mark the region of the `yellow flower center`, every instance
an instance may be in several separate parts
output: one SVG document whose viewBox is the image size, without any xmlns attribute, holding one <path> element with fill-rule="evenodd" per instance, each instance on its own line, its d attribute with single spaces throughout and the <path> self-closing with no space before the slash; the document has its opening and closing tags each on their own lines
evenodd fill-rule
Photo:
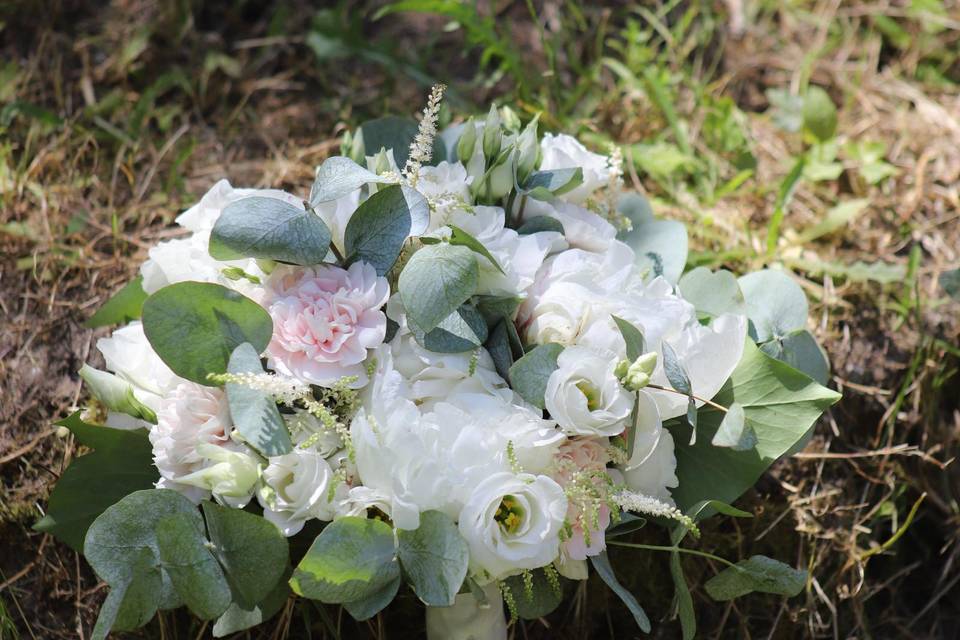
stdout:
<svg viewBox="0 0 960 640">
<path fill-rule="evenodd" d="M 585 380 L 582 380 L 576 384 L 576 386 L 586 398 L 588 410 L 592 412 L 598 409 L 601 405 L 601 395 L 600 390 L 595 387 Z"/>
<path fill-rule="evenodd" d="M 524 512 L 516 498 L 511 495 L 505 495 L 502 500 L 495 515 L 495 519 L 499 524 L 502 530 L 508 533 L 515 533 L 519 528 L 523 522 Z"/>
</svg>

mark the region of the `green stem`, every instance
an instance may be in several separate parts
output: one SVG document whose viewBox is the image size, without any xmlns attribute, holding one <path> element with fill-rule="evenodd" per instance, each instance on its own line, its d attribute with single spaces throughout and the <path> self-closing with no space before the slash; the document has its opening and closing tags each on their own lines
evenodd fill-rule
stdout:
<svg viewBox="0 0 960 640">
<path fill-rule="evenodd" d="M 693 394 L 687 394 L 672 388 L 654 384 L 647 384 L 646 387 L 649 388 L 662 391 L 671 392 L 688 397 L 692 397 L 694 400 L 702 402 L 725 413 L 728 412 L 728 408 L 725 407 L 707 399 L 699 397 Z"/>
<path fill-rule="evenodd" d="M 709 558 L 731 567 L 736 567 L 735 563 L 718 556 L 706 552 L 674 546 L 649 545 L 645 544 L 619 542 L 615 541 L 608 541 L 607 544 L 610 545 L 634 548 L 656 551 L 674 552 L 683 553 Z"/>
</svg>

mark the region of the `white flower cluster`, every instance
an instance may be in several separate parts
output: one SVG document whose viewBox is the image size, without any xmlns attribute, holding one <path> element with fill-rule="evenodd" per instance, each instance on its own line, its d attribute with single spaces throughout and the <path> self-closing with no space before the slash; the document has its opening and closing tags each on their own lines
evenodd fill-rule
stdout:
<svg viewBox="0 0 960 640">
<path fill-rule="evenodd" d="M 230 379 L 271 394 L 280 404 L 294 448 L 287 454 L 265 457 L 237 433 L 222 389 L 193 383 L 174 374 L 152 349 L 138 321 L 97 342 L 109 369 L 132 385 L 137 398 L 157 413 L 156 425 L 112 414 L 111 427 L 148 427 L 161 486 L 175 489 L 195 500 L 211 498 L 238 508 L 255 498 L 286 536 L 297 534 L 309 520 L 329 521 L 346 515 L 377 515 L 400 529 L 416 529 L 425 510 L 440 510 L 455 521 L 469 548 L 471 575 L 482 584 L 553 564 L 566 576 L 582 577 L 584 559 L 604 550 L 604 528 L 624 509 L 675 516 L 670 490 L 678 485 L 673 441 L 662 421 L 685 414 L 688 398 L 672 391 L 663 367 L 663 344 L 679 357 L 697 398 L 712 398 L 740 360 L 748 323 L 743 316 L 725 315 L 703 325 L 672 283 L 637 266 L 633 250 L 617 238 L 618 229 L 590 203 L 610 201 L 620 168 L 567 135 L 548 135 L 511 161 L 490 156 L 509 142 L 531 144 L 527 133 L 491 134 L 490 123 L 469 123 L 465 158 L 428 165 L 440 94 L 430 104 L 404 174 L 432 206 L 425 236 L 406 241 L 400 263 L 420 247 L 447 241 L 459 230 L 472 236 L 490 256 L 478 256 L 477 298 L 517 301 L 507 317 L 526 350 L 549 343 L 563 346 L 539 409 L 513 389 L 485 347 L 450 354 L 431 351 L 410 321 L 393 278 L 362 261 L 341 265 L 346 224 L 369 192 L 365 185 L 312 208 L 332 232 L 335 249 L 322 264 L 303 267 L 254 260 L 216 261 L 207 252 L 212 228 L 227 205 L 252 195 L 278 199 L 303 211 L 303 201 L 280 191 L 235 189 L 222 180 L 176 221 L 191 234 L 155 245 L 141 270 L 146 293 L 186 280 L 219 283 L 261 304 L 273 319 L 273 336 L 262 356 L 270 373 Z M 576 186 L 553 197 L 498 198 L 503 163 L 524 163 L 541 172 L 579 168 L 583 175 Z M 638 390 L 626 387 L 616 372 L 628 349 L 614 316 L 633 324 L 645 338 L 650 385 Z M 626 429 L 634 429 L 632 451 L 623 451 Z"/>
</svg>

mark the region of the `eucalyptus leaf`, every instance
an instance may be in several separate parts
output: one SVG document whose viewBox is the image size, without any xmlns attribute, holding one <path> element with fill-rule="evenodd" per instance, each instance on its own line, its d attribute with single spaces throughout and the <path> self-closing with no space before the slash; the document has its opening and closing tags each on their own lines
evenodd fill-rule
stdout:
<svg viewBox="0 0 960 640">
<path fill-rule="evenodd" d="M 379 190 L 361 203 L 348 222 L 344 233 L 345 257 L 348 264 L 358 260 L 362 260 L 374 266 L 379 275 L 385 275 L 394 265 L 406 239 L 411 235 L 415 211 L 426 209 L 429 214 L 425 200 L 414 191 L 399 185 L 392 185 Z M 416 214 L 420 219 L 423 214 L 421 210 Z"/>
<path fill-rule="evenodd" d="M 94 328 L 116 324 L 124 324 L 140 318 L 143 302 L 148 298 L 142 287 L 142 276 L 138 275 L 118 291 L 106 302 L 84 323 L 85 327 Z"/>
<path fill-rule="evenodd" d="M 503 318 L 511 320 L 515 317 L 520 304 L 523 302 L 523 298 L 516 296 L 479 295 L 474 297 L 474 302 L 477 309 L 483 316 L 488 325 L 493 326 Z"/>
<path fill-rule="evenodd" d="M 477 309 L 471 305 L 465 303 L 442 321 L 433 329 L 427 333 L 423 333 L 413 322 L 409 322 L 409 326 L 418 344 L 431 351 L 439 353 L 458 353 L 474 350 L 481 346 L 487 339 L 488 335 L 487 325 L 483 317 Z"/>
<path fill-rule="evenodd" d="M 673 389 L 689 396 L 693 393 L 689 376 L 675 351 L 668 342 L 664 341 L 661 344 L 664 372 Z"/>
<path fill-rule="evenodd" d="M 123 430 L 84 423 L 79 411 L 55 424 L 69 429 L 79 443 L 94 451 L 74 459 L 55 485 L 46 507 L 46 514 L 34 525 L 34 529 L 50 533 L 76 550 L 82 550 L 85 534 L 95 519 L 109 507 L 127 495 L 153 486 L 157 475 L 153 463 L 152 446 L 143 430 Z"/>
<path fill-rule="evenodd" d="M 203 521 L 192 513 L 175 513 L 157 522 L 155 530 L 161 563 L 176 590 L 192 613 L 204 620 L 217 619 L 231 604 L 231 591 L 221 568 L 208 548 L 203 529 Z"/>
<path fill-rule="evenodd" d="M 342 156 L 334 156 L 327 159 L 317 168 L 315 180 L 310 190 L 309 201 L 314 207 L 322 203 L 336 200 L 350 193 L 369 183 L 387 183 L 387 179 L 376 174 L 361 166 L 349 158 Z"/>
<path fill-rule="evenodd" d="M 740 404 L 734 402 L 729 407 L 710 443 L 716 447 L 728 447 L 737 451 L 748 451 L 757 445 L 757 437 L 751 426 L 747 424 L 744 409 Z"/>
<path fill-rule="evenodd" d="M 562 224 L 558 219 L 548 216 L 534 216 L 524 221 L 517 230 L 518 235 L 529 235 L 541 232 L 556 232 L 562 234 L 564 233 L 564 228 Z"/>
<path fill-rule="evenodd" d="M 649 633 L 652 628 L 648 617 L 643 609 L 631 592 L 621 585 L 617 579 L 605 550 L 600 553 L 590 557 L 591 564 L 608 587 L 617 595 L 632 614 L 639 628 L 645 633 Z"/>
<path fill-rule="evenodd" d="M 450 516 L 438 511 L 426 511 L 420 514 L 420 526 L 415 530 L 398 530 L 398 557 L 403 570 L 417 596 L 428 606 L 452 606 L 466 575 L 469 563 L 469 549 L 456 524 Z"/>
<path fill-rule="evenodd" d="M 401 581 L 399 574 L 390 582 L 385 586 L 368 597 L 342 604 L 349 614 L 357 621 L 363 621 L 371 618 L 389 605 L 393 600 L 398 592 Z"/>
<path fill-rule="evenodd" d="M 714 600 L 727 601 L 754 592 L 768 593 L 790 597 L 798 595 L 804 588 L 807 578 L 806 571 L 798 570 L 778 561 L 762 555 L 755 555 L 724 570 L 706 582 L 703 587 Z"/>
<path fill-rule="evenodd" d="M 547 343 L 536 347 L 519 359 L 509 369 L 509 380 L 513 389 L 528 402 L 541 409 L 545 406 L 544 396 L 549 377 L 558 368 L 557 359 L 565 347 L 555 343 Z"/>
<path fill-rule="evenodd" d="M 715 318 L 726 313 L 730 313 L 742 315 L 746 314 L 746 303 L 736 278 L 731 272 L 724 270 L 712 272 L 705 267 L 698 267 L 683 275 L 679 282 L 680 293 L 684 299 L 693 304 L 700 318 L 709 319 Z"/>
<path fill-rule="evenodd" d="M 182 282 L 162 288 L 148 298 L 143 307 L 143 324 L 145 335 L 156 353 L 176 374 L 195 382 L 210 386 L 214 384 L 208 378 L 208 374 L 225 374 L 230 356 L 235 348 L 248 341 L 258 353 L 263 351 L 271 338 L 273 329 L 271 317 L 263 307 L 235 291 L 214 283 Z"/>
<path fill-rule="evenodd" d="M 452 232 L 449 242 L 453 245 L 464 246 L 486 258 L 500 273 L 506 275 L 496 259 L 483 244 L 470 234 L 460 228 L 453 225 L 448 225 Z"/>
<path fill-rule="evenodd" d="M 648 279 L 663 275 L 672 285 L 678 282 L 686 264 L 688 249 L 688 236 L 683 224 L 674 220 L 659 220 L 654 218 L 648 201 L 638 194 L 627 194 L 621 198 L 617 206 L 618 210 L 631 221 L 632 229 L 617 236 L 634 250 L 638 266 L 647 272 Z"/>
<path fill-rule="evenodd" d="M 288 541 L 274 524 L 262 517 L 242 510 L 226 507 L 210 502 L 202 502 L 202 508 L 211 545 L 211 551 L 223 568 L 236 602 L 242 607 L 251 608 L 266 600 L 282 581 L 289 565 Z"/>
<path fill-rule="evenodd" d="M 398 168 L 403 169 L 409 155 L 410 146 L 418 132 L 418 123 L 410 118 L 395 116 L 386 116 L 365 122 L 358 128 L 355 134 L 362 140 L 363 153 L 368 156 L 374 155 L 381 149 L 392 150 Z M 438 136 L 433 142 L 431 164 L 437 164 L 446 159 L 446 150 Z"/>
<path fill-rule="evenodd" d="M 218 638 L 227 636 L 255 626 L 267 621 L 279 612 L 289 597 L 290 591 L 286 580 L 280 580 L 274 588 L 263 601 L 252 607 L 246 609 L 234 601 L 217 620 L 213 627 L 213 636 Z"/>
<path fill-rule="evenodd" d="M 630 362 L 634 362 L 638 358 L 645 353 L 646 348 L 643 333 L 634 325 L 628 321 L 615 315 L 612 316 L 625 342 L 627 358 Z"/>
<path fill-rule="evenodd" d="M 359 601 L 373 596 L 396 579 L 400 574 L 399 566 L 395 558 L 394 537 L 392 528 L 382 521 L 351 516 L 336 519 L 324 528 L 294 571 L 290 584 L 295 594 L 333 604 Z"/>
<path fill-rule="evenodd" d="M 542 569 L 535 569 L 531 571 L 532 576 L 532 588 L 528 590 L 523 575 L 511 576 L 504 581 L 509 589 L 515 603 L 518 617 L 524 619 L 533 620 L 547 616 L 559 606 L 563 598 L 562 588 L 558 589 L 551 583 Z"/>
<path fill-rule="evenodd" d="M 583 171 L 581 167 L 534 171 L 529 175 L 520 188 L 520 192 L 538 200 L 549 200 L 569 192 L 581 185 L 583 181 Z"/>
<path fill-rule="evenodd" d="M 328 253 L 331 236 L 329 228 L 315 212 L 298 207 L 278 198 L 259 196 L 250 196 L 228 204 L 217 219 L 211 232 L 209 244 L 209 255 L 218 260 L 230 260 L 242 258 L 268 259 L 299 265 L 312 265 L 321 263 Z"/>
<path fill-rule="evenodd" d="M 135 397 L 133 385 L 113 374 L 101 371 L 84 364 L 79 371 L 79 375 L 85 382 L 92 393 L 110 410 L 120 412 L 156 425 L 157 419 L 155 412 Z"/>
<path fill-rule="evenodd" d="M 668 422 L 675 439 L 679 486 L 671 492 L 679 507 L 685 510 L 702 500 L 713 499 L 731 503 L 756 482 L 760 475 L 778 458 L 786 453 L 806 432 L 823 412 L 840 398 L 839 394 L 823 387 L 802 373 L 760 351 L 751 341 L 747 340 L 741 360 L 724 386 L 713 399 L 720 406 L 730 406 L 735 402 L 743 407 L 746 422 L 757 436 L 757 445 L 748 451 L 714 447 L 711 442 L 725 414 L 707 405 L 700 408 L 698 430 L 701 436 L 694 446 L 686 444 L 685 432 L 687 428 L 678 421 Z"/>
<path fill-rule="evenodd" d="M 773 338 L 780 337 L 805 327 L 808 315 L 808 304 L 804 292 L 794 280 L 783 272 L 771 270 L 762 270 L 739 277 L 738 281 L 746 302 L 747 315 L 750 321 L 749 329 L 751 337 L 758 342 L 765 342 Z"/>
<path fill-rule="evenodd" d="M 514 361 L 505 324 L 510 321 L 503 318 L 490 332 L 485 347 L 493 360 L 496 371 L 505 381 L 509 376 L 509 370 Z"/>
<path fill-rule="evenodd" d="M 674 585 L 674 591 L 678 614 L 681 624 L 681 631 L 683 640 L 693 640 L 696 636 L 697 622 L 691 594 L 684 575 L 679 552 L 673 551 L 670 555 L 670 570 Z"/>
<path fill-rule="evenodd" d="M 231 417 L 236 428 L 247 442 L 266 457 L 277 456 L 289 453 L 292 449 L 291 439 L 285 423 L 272 396 L 263 391 L 243 384 L 228 382 L 225 386 Z M 232 374 L 260 374 L 264 372 L 258 353 L 250 343 L 245 342 L 235 348 L 228 362 L 228 372 Z"/>
<path fill-rule="evenodd" d="M 421 248 L 408 261 L 399 277 L 398 288 L 406 312 L 415 325 L 426 334 L 439 324 L 475 293 L 479 277 L 479 268 L 473 251 L 464 247 L 442 243 Z"/>
<path fill-rule="evenodd" d="M 815 337 L 806 329 L 800 329 L 781 337 L 775 337 L 761 345 L 761 349 L 767 354 L 779 360 L 804 373 L 822 385 L 826 385 L 830 378 L 830 365 L 826 354 L 817 342 Z"/>
</svg>

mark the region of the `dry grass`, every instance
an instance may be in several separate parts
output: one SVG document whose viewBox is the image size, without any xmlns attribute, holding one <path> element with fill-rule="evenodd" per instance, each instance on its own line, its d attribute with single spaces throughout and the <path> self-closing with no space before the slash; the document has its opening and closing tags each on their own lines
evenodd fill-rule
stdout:
<svg viewBox="0 0 960 640">
<path fill-rule="evenodd" d="M 849 167 L 835 180 L 800 185 L 785 225 L 787 235 L 816 221 L 839 200 L 867 196 L 870 207 L 842 229 L 801 248 L 783 249 L 783 259 L 838 262 L 879 261 L 907 267 L 902 281 L 884 285 L 802 270 L 802 281 L 813 301 L 811 326 L 827 346 L 844 400 L 822 422 L 805 453 L 779 464 L 737 505 L 756 514 L 752 521 L 709 523 L 702 545 L 732 558 L 764 553 L 808 567 L 814 579 L 805 594 L 790 600 L 756 595 L 722 606 L 695 589 L 703 638 L 954 637 L 960 620 L 959 474 L 952 461 L 960 444 L 959 308 L 937 288 L 938 275 L 960 263 L 960 96 L 956 86 L 918 81 L 924 53 L 919 44 L 892 54 L 871 29 L 870 12 L 904 13 L 900 5 L 821 2 L 806 9 L 736 13 L 737 1 L 727 24 L 743 23 L 744 35 L 711 42 L 720 67 L 709 90 L 733 97 L 743 112 L 759 165 L 752 186 L 704 206 L 686 191 L 659 212 L 689 220 L 697 248 L 712 261 L 739 269 L 758 266 L 775 191 L 800 143 L 765 117 L 767 87 L 799 87 L 808 75 L 841 103 L 840 136 L 883 141 L 899 174 L 877 187 L 864 184 Z M 344 127 L 383 111 L 414 112 L 423 90 L 402 74 L 354 57 L 318 64 L 303 39 L 309 8 L 293 2 L 277 30 L 269 10 L 214 6 L 187 17 L 170 3 L 118 0 L 102 7 L 49 0 L 27 11 L 0 7 L 0 59 L 16 64 L 0 88 L 0 372 L 0 541 L 0 638 L 86 638 L 105 592 L 76 553 L 31 528 L 53 483 L 76 452 L 70 439 L 59 437 L 51 424 L 83 400 L 76 371 L 85 360 L 96 360 L 94 341 L 105 332 L 85 329 L 81 322 L 134 272 L 149 245 L 172 234 L 172 217 L 222 176 L 237 184 L 305 190 L 316 164 L 335 150 Z M 601 586 L 590 582 L 546 621 L 523 624 L 515 637 L 635 637 L 633 624 Z M 592 93 L 595 131 L 622 143 L 639 142 L 663 124 L 649 99 L 604 73 Z M 666 558 L 633 554 L 633 574 L 624 578 L 657 621 L 658 637 L 675 637 Z M 409 596 L 402 596 L 391 614 L 369 626 L 343 622 L 343 636 L 405 637 L 422 624 Z M 364 31 L 373 41 L 432 42 L 443 20 L 401 16 Z M 183 615 L 167 614 L 147 627 L 146 637 L 204 637 L 206 630 Z M 288 609 L 262 637 L 300 637 L 317 611 Z M 440 77 L 472 75 L 474 59 L 436 56 L 424 65 Z M 484 102 L 504 87 L 452 82 L 464 101 Z M 518 10 L 514 28 L 533 55 L 540 51 L 532 27 Z M 702 583 L 714 568 L 685 562 L 691 584 Z M 693 91 L 676 102 L 699 130 Z M 940 47 L 957 47 L 956 24 L 938 35 Z M 661 188 L 640 173 L 636 185 L 656 196 Z M 924 495 L 913 522 L 892 545 L 909 512 Z M 460 35 L 441 35 L 439 50 L 447 52 Z M 181 76 L 158 88 L 156 80 L 179 69 Z M 563 6 L 548 1 L 544 15 L 555 15 Z"/>
</svg>

